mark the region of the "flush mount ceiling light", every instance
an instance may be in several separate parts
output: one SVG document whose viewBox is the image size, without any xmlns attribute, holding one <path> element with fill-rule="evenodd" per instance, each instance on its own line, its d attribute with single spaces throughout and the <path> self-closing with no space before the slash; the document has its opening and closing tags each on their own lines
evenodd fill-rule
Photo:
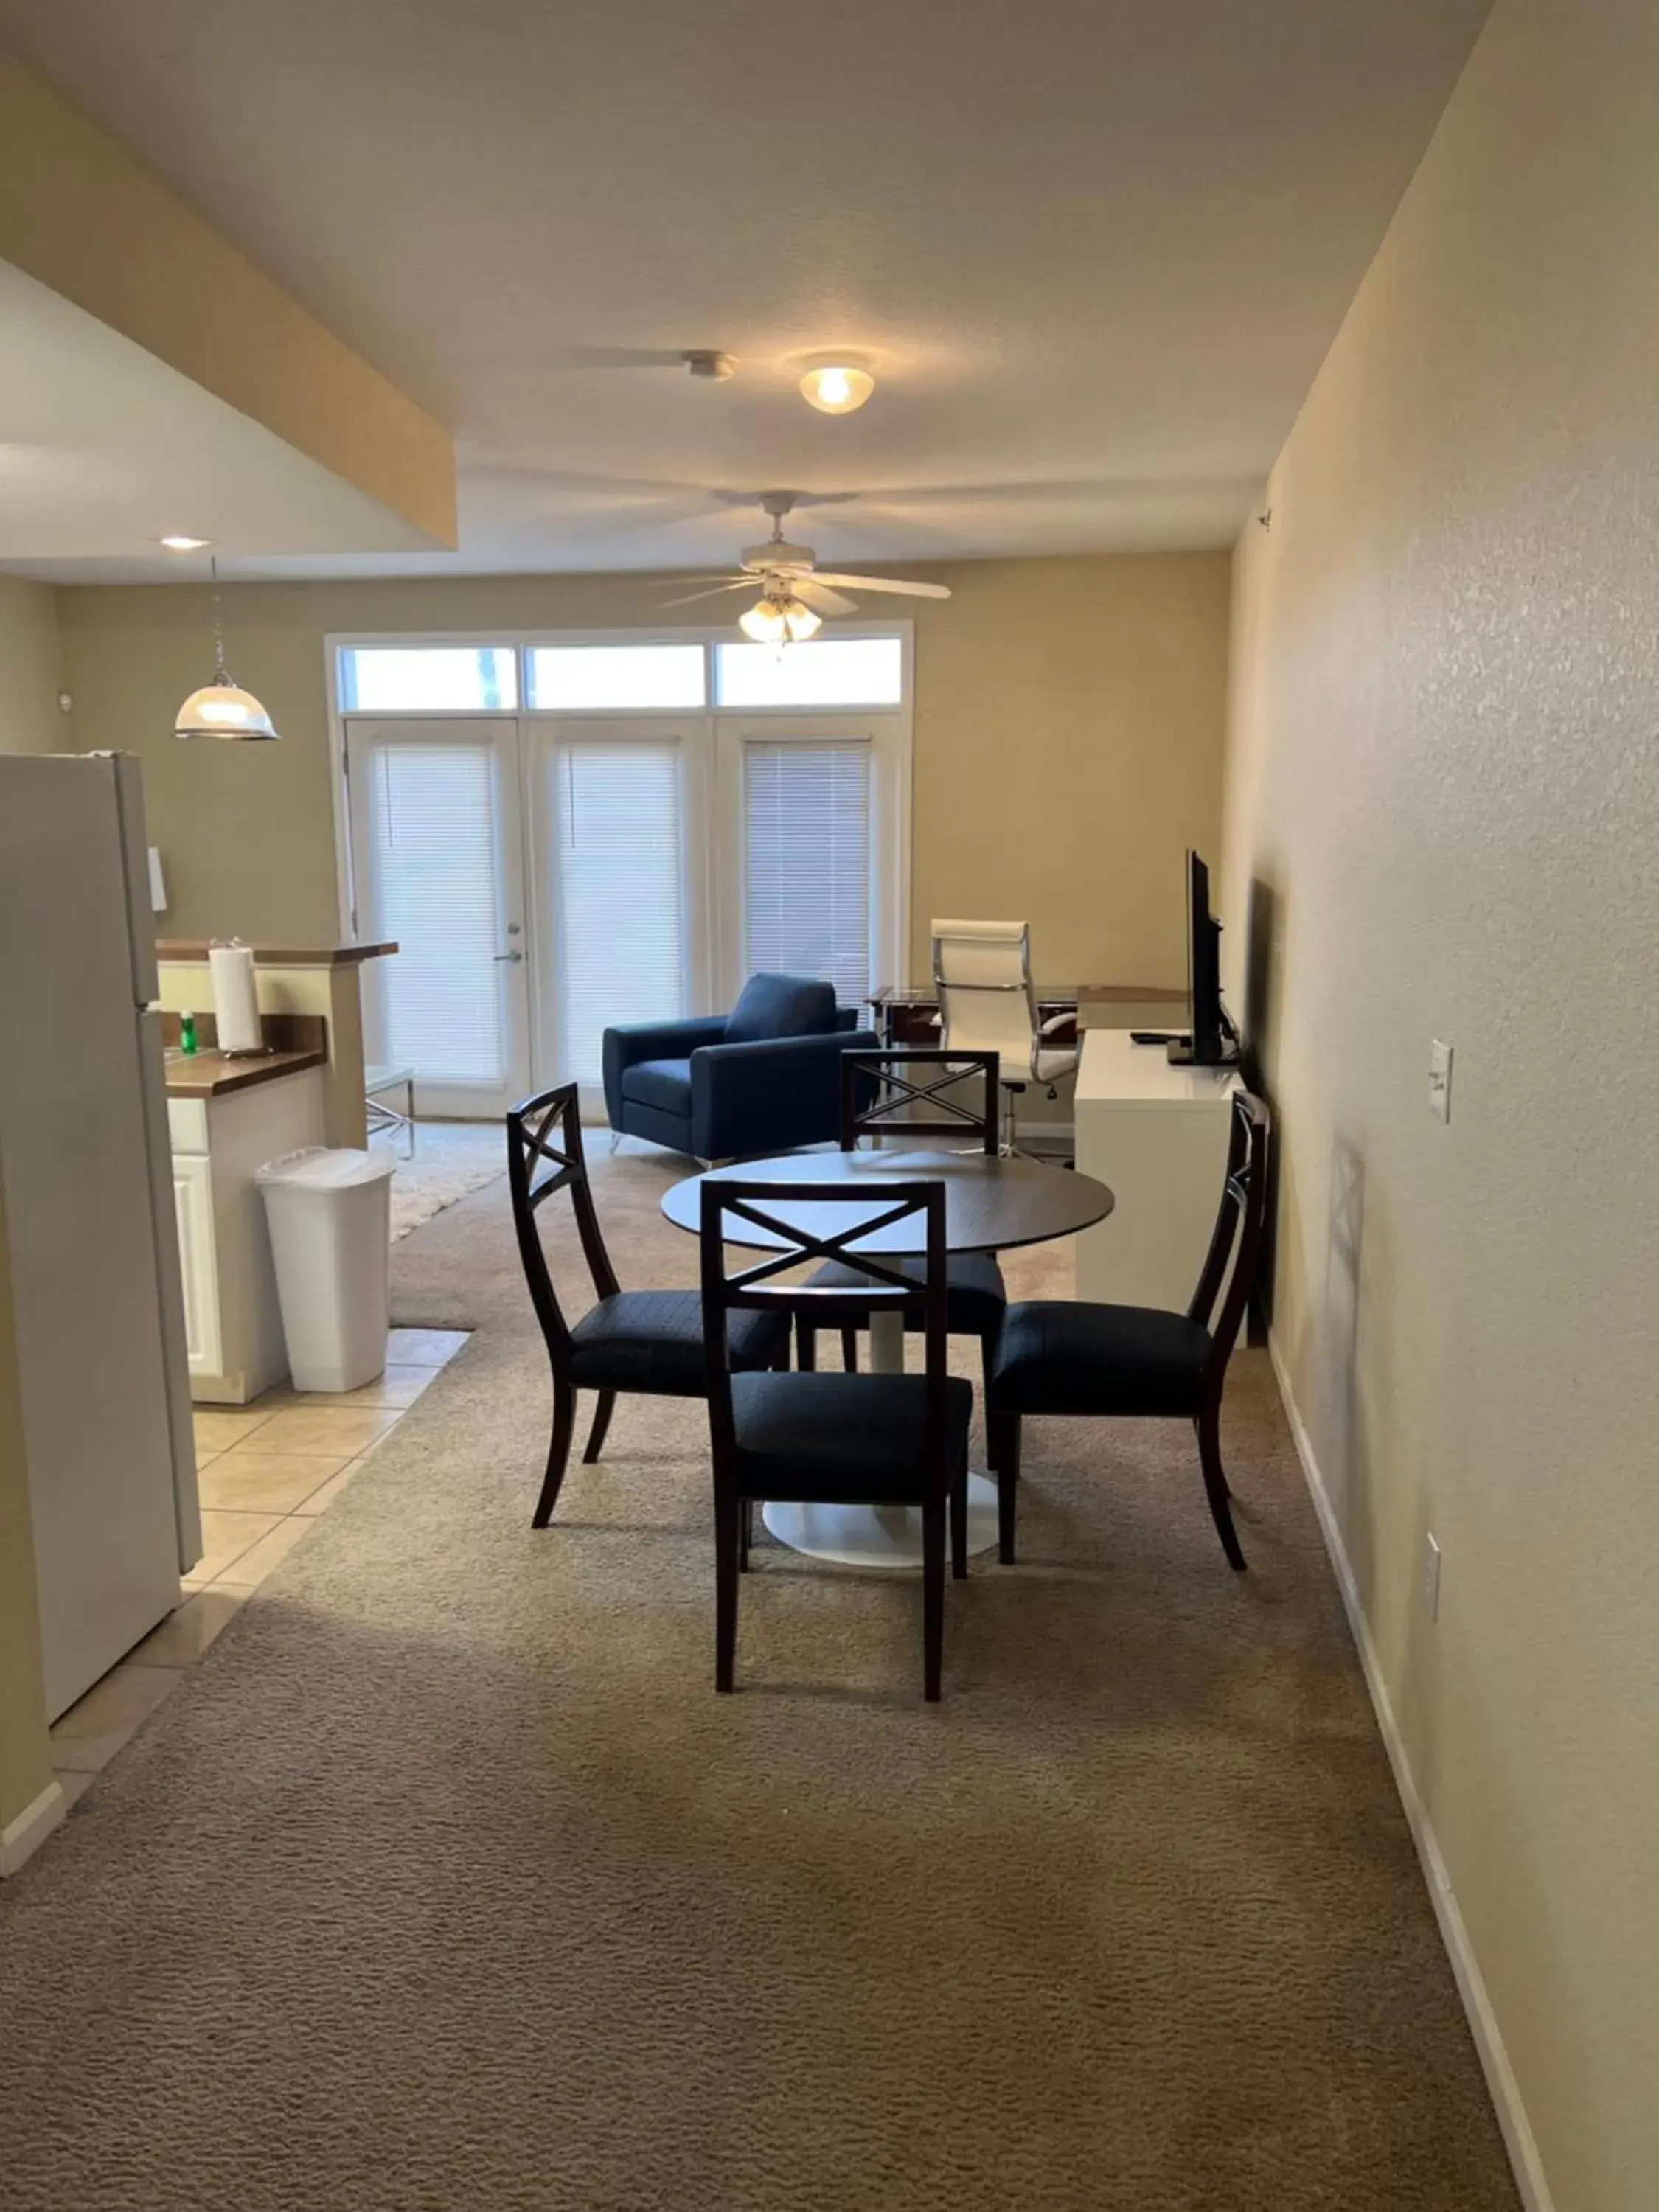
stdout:
<svg viewBox="0 0 1659 2212">
<path fill-rule="evenodd" d="M 181 552 L 204 550 L 212 542 L 207 539 L 180 533 L 162 535 L 157 541 L 165 550 Z"/>
<path fill-rule="evenodd" d="M 799 383 L 803 396 L 817 410 L 835 415 L 851 413 L 865 404 L 873 391 L 875 381 L 864 356 L 836 351 L 811 356 Z"/>
<path fill-rule="evenodd" d="M 738 617 L 738 627 L 755 642 L 767 644 L 802 641 L 812 636 L 822 626 L 822 618 L 792 593 L 785 595 L 768 594 Z"/>
<path fill-rule="evenodd" d="M 211 562 L 216 671 L 214 681 L 191 693 L 180 708 L 175 720 L 175 735 L 181 738 L 210 738 L 241 742 L 276 739 L 279 736 L 263 705 L 254 696 L 237 686 L 226 668 L 216 556 Z"/>
</svg>

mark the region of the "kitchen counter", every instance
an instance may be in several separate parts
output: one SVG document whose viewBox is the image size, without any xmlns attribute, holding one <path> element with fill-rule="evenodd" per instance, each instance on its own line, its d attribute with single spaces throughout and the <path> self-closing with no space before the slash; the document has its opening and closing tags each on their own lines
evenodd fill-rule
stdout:
<svg viewBox="0 0 1659 2212">
<path fill-rule="evenodd" d="M 368 960 L 394 955 L 399 950 L 396 942 L 322 945 L 301 945 L 273 942 L 254 941 L 251 946 L 257 965 L 269 967 L 346 967 L 358 965 Z M 157 939 L 156 951 L 158 962 L 170 964 L 206 963 L 211 945 L 228 940 L 199 939 Z"/>
<path fill-rule="evenodd" d="M 359 945 L 312 945 L 275 939 L 253 942 L 257 998 L 264 1024 L 264 1042 L 280 1049 L 314 1045 L 326 1054 L 320 1073 L 325 1142 L 334 1146 L 360 1149 L 368 1141 L 365 1103 L 363 982 L 397 947 L 390 940 Z M 173 1016 L 188 1008 L 197 1015 L 198 1042 L 204 1051 L 217 1040 L 206 1026 L 213 1000 L 207 939 L 164 937 L 157 945 L 160 1004 Z M 278 1021 L 315 1022 L 316 1036 L 306 1038 L 274 1034 L 273 1024 Z M 166 1042 L 177 1043 L 176 1027 Z"/>
<path fill-rule="evenodd" d="M 171 1048 L 166 1054 L 165 1079 L 168 1098 L 208 1098 L 240 1091 L 293 1073 L 326 1065 L 327 1052 L 319 1046 L 314 1048 L 276 1049 L 260 1055 L 229 1055 L 211 1048 L 187 1056 Z"/>
</svg>

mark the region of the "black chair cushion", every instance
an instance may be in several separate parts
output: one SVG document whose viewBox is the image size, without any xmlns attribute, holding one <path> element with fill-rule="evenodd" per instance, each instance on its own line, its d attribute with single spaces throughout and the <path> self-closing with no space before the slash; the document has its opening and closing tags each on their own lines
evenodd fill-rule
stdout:
<svg viewBox="0 0 1659 2212">
<path fill-rule="evenodd" d="M 923 1375 L 734 1374 L 732 1387 L 738 1494 L 761 1500 L 856 1503 L 921 1503 L 926 1489 L 927 1379 Z M 946 1468 L 952 1480 L 965 1464 L 972 1408 L 972 1389 L 965 1380 L 947 1378 L 945 1395 Z"/>
<path fill-rule="evenodd" d="M 691 1109 L 691 1084 L 690 1059 L 642 1060 L 624 1067 L 621 1078 L 621 1093 L 624 1100 L 634 1100 L 667 1113 L 689 1119 Z"/>
<path fill-rule="evenodd" d="M 1198 1410 L 1211 1340 L 1201 1324 L 1174 1312 L 1079 1302 L 1018 1302 L 1007 1307 L 991 1374 L 988 1401 L 993 1412 L 1042 1414 L 1160 1417 L 1191 1416 Z"/>
<path fill-rule="evenodd" d="M 995 1255 L 991 1254 L 951 1255 L 947 1262 L 947 1328 L 951 1334 L 986 1336 L 996 1333 L 1006 1306 L 1006 1285 Z M 847 1262 L 827 1262 L 809 1280 L 815 1286 L 855 1290 L 870 1288 L 871 1278 Z M 926 1262 L 921 1255 L 883 1261 L 915 1283 L 925 1281 Z M 925 1324 L 919 1312 L 908 1316 L 907 1327 L 920 1331 Z"/>
<path fill-rule="evenodd" d="M 687 1397 L 706 1396 L 707 1380 L 701 1294 L 695 1291 L 625 1291 L 596 1304 L 574 1327 L 569 1375 L 575 1387 Z M 787 1321 L 769 1312 L 738 1311 L 730 1316 L 729 1337 L 733 1368 L 766 1367 L 786 1356 Z"/>
</svg>

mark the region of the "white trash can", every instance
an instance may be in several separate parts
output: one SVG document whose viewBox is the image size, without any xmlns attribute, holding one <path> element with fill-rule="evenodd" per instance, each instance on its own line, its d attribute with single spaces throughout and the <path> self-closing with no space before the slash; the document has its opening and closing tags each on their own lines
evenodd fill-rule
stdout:
<svg viewBox="0 0 1659 2212">
<path fill-rule="evenodd" d="M 255 1171 L 266 1210 L 292 1385 L 297 1391 L 346 1392 L 374 1380 L 385 1368 L 389 1316 L 389 1186 L 396 1163 L 382 1152 L 308 1147 L 269 1162 Z"/>
</svg>

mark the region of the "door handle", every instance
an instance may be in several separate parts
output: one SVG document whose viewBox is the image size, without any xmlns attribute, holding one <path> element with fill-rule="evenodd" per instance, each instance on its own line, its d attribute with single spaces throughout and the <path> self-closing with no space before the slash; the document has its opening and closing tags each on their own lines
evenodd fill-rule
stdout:
<svg viewBox="0 0 1659 2212">
<path fill-rule="evenodd" d="M 515 950 L 492 957 L 496 963 L 517 963 L 522 961 L 523 956 L 521 952 Z"/>
</svg>

